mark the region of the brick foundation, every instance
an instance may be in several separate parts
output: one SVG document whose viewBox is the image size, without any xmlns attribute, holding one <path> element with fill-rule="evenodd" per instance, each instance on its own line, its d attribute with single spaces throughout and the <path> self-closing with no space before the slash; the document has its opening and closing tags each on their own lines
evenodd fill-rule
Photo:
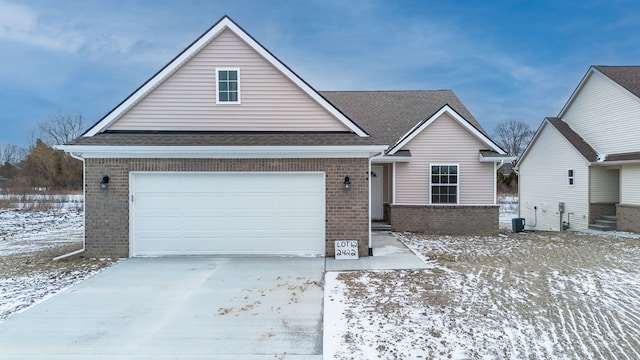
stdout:
<svg viewBox="0 0 640 360">
<path fill-rule="evenodd" d="M 628 231 L 633 232 L 640 233 L 640 206 L 637 205 L 619 204 L 616 207 L 617 229 L 619 231 Z"/>
<path fill-rule="evenodd" d="M 390 205 L 390 222 L 392 230 L 436 234 L 467 235 L 494 235 L 498 233 L 499 227 L 499 206 L 495 205 L 479 206 L 456 205 L 450 206 L 415 205 Z"/>
<path fill-rule="evenodd" d="M 369 219 L 368 200 L 368 159 L 359 158 L 355 159 L 86 159 L 85 188 L 85 239 L 87 256 L 96 257 L 129 257 L 129 173 L 133 171 L 141 172 L 178 171 L 227 172 L 234 171 L 273 172 L 324 172 L 326 176 L 326 256 L 334 256 L 334 240 L 357 240 L 359 244 L 359 256 L 368 256 Z M 100 187 L 100 181 L 105 175 L 110 177 L 108 189 L 103 191 Z M 349 176 L 352 186 L 348 192 L 343 189 L 344 176 Z"/>
</svg>

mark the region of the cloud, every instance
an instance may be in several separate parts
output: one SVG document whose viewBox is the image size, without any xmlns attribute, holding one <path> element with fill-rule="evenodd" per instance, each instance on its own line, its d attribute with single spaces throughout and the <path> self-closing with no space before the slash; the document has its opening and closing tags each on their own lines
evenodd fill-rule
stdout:
<svg viewBox="0 0 640 360">
<path fill-rule="evenodd" d="M 46 13 L 39 12 L 36 7 L 0 0 L 0 40 L 29 46 L 41 50 L 83 56 L 93 60 L 137 62 L 159 64 L 158 59 L 170 59 L 171 51 L 167 51 L 167 46 L 175 42 L 175 37 L 170 34 L 164 37 L 158 36 L 147 30 L 150 26 L 142 20 L 135 21 L 131 18 L 121 18 L 114 12 L 100 14 L 100 9 L 75 10 L 79 13 L 63 13 L 50 10 Z"/>
<path fill-rule="evenodd" d="M 65 32 L 60 28 L 44 22 L 39 14 L 33 9 L 24 5 L 11 3 L 0 1 L 0 39 L 24 43 L 34 46 L 54 50 L 70 52 L 76 51 L 85 41 L 81 34 Z"/>
</svg>

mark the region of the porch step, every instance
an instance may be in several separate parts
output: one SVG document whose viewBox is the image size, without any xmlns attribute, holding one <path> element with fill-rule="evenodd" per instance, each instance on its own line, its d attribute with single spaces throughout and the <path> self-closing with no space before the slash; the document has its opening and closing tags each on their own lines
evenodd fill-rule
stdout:
<svg viewBox="0 0 640 360">
<path fill-rule="evenodd" d="M 616 223 L 616 217 L 611 215 L 603 215 L 599 217 L 601 218 L 595 220 L 595 222 L 589 225 L 589 229 L 591 229 L 603 231 L 609 231 L 616 230 L 617 221 Z"/>
<path fill-rule="evenodd" d="M 371 227 L 372 231 L 387 231 L 391 230 L 391 225 L 387 223 L 383 222 L 375 221 L 371 223 Z"/>
</svg>

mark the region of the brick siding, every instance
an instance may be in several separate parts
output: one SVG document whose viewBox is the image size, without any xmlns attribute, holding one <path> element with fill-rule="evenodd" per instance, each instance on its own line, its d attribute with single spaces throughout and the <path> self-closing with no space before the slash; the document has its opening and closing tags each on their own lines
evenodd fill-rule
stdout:
<svg viewBox="0 0 640 360">
<path fill-rule="evenodd" d="M 617 231 L 628 231 L 633 232 L 640 233 L 640 206 L 637 205 L 620 204 L 616 205 L 616 209 Z"/>
<path fill-rule="evenodd" d="M 324 172 L 326 177 L 326 256 L 334 256 L 334 240 L 357 240 L 359 244 L 359 256 L 368 256 L 369 222 L 368 195 L 368 159 L 353 159 L 125 159 L 86 159 L 85 186 L 85 239 L 87 256 L 96 257 L 129 257 L 129 173 L 133 171 L 137 172 L 180 171 L 227 172 L 236 171 L 269 172 Z M 100 182 L 104 175 L 110 178 L 107 191 L 101 189 Z M 344 176 L 349 176 L 352 186 L 348 192 L 343 189 Z"/>
<path fill-rule="evenodd" d="M 448 206 L 416 205 L 390 205 L 390 222 L 391 226 L 394 231 L 404 231 L 435 234 L 468 235 L 494 235 L 498 233 L 499 229 L 499 206 L 495 205 L 477 206 L 460 205 Z"/>
</svg>

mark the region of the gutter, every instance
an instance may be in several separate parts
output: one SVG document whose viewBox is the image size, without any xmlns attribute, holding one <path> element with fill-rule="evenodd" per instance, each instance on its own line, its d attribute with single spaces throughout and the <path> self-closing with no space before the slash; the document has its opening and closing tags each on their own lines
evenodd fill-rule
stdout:
<svg viewBox="0 0 640 360">
<path fill-rule="evenodd" d="M 86 180 L 85 176 L 86 172 L 86 166 L 85 159 L 78 155 L 72 152 L 67 153 L 72 157 L 83 162 L 83 214 L 86 214 Z M 53 261 L 57 261 L 65 259 L 85 252 L 86 248 L 86 238 L 87 237 L 83 236 L 82 249 L 81 249 L 65 254 L 53 258 Z M 86 232 L 86 226 L 85 221 L 86 217 L 83 216 L 83 224 Z M 58 150 L 65 150 L 59 145 L 54 147 Z"/>
<path fill-rule="evenodd" d="M 372 235 L 372 226 L 371 222 L 372 218 L 372 208 L 371 203 L 372 199 L 371 178 L 371 169 L 372 161 L 376 159 L 384 157 L 385 152 L 383 150 L 369 158 L 368 165 L 368 195 L 368 208 L 369 212 L 368 221 L 369 243 L 368 248 L 368 256 L 373 256 Z"/>
</svg>

